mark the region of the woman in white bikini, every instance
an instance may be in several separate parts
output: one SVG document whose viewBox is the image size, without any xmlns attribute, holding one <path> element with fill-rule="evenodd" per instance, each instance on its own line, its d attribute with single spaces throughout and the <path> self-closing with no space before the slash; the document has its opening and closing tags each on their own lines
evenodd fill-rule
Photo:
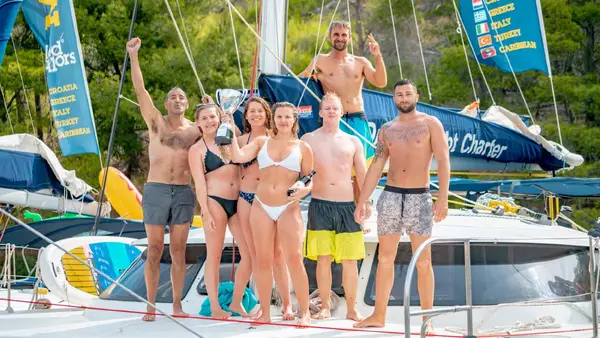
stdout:
<svg viewBox="0 0 600 338">
<path fill-rule="evenodd" d="M 242 230 L 244 236 L 236 241 L 245 240 L 245 245 L 249 248 L 253 271 L 257 271 L 256 266 L 257 258 L 250 223 L 250 211 L 255 197 L 255 193 L 260 180 L 260 171 L 256 158 L 242 164 L 241 183 L 237 209 Z M 271 109 L 265 100 L 257 96 L 253 96 L 246 102 L 244 113 L 244 133 L 237 141 L 241 148 L 258 137 L 263 136 L 271 136 Z M 274 249 L 274 263 L 273 268 L 275 281 L 282 299 L 282 311 L 284 320 L 294 320 L 294 315 L 291 303 L 288 272 L 283 253 L 278 237 L 275 234 Z M 250 278 L 250 274 L 236 275 L 236 286 L 232 302 L 241 302 L 244 289 Z"/>
<path fill-rule="evenodd" d="M 227 224 L 235 239 L 243 237 L 237 214 L 237 199 L 239 192 L 239 166 L 231 160 L 227 147 L 220 147 L 215 144 L 215 138 L 217 129 L 226 116 L 220 108 L 213 103 L 199 105 L 195 112 L 196 122 L 202 133 L 202 138 L 190 148 L 189 157 L 190 168 L 195 185 L 197 198 L 200 205 L 204 231 L 206 239 L 207 255 L 204 273 L 204 279 L 210 302 L 211 316 L 215 318 L 228 318 L 232 313 L 223 310 L 219 303 L 218 295 L 219 275 L 219 269 Z M 236 276 L 251 273 L 251 264 L 249 251 L 243 240 L 238 243 L 241 259 L 236 271 Z M 228 309 L 246 317 L 247 314 L 240 301 L 236 303 L 232 302 Z M 246 285 L 236 286 L 243 293 Z M 234 287 L 234 293 L 239 293 Z"/>
<path fill-rule="evenodd" d="M 285 102 L 273 105 L 273 137 L 262 136 L 255 138 L 241 149 L 235 141 L 231 147 L 232 160 L 239 163 L 247 162 L 256 157 L 260 171 L 260 178 L 254 200 L 259 203 L 253 203 L 250 215 L 250 223 L 257 255 L 256 276 L 259 297 L 262 314 L 256 321 L 266 323 L 271 321 L 270 311 L 274 242 L 276 233 L 281 243 L 296 295 L 298 299 L 301 315 L 298 325 L 303 326 L 310 324 L 308 278 L 303 262 L 302 248 L 304 229 L 298 201 L 309 193 L 312 187 L 312 182 L 304 187 L 296 184 L 300 177 L 307 176 L 313 169 L 313 156 L 311 148 L 297 137 L 299 127 L 297 110 L 292 104 Z M 286 193 L 291 189 L 295 191 L 290 196 Z"/>
</svg>

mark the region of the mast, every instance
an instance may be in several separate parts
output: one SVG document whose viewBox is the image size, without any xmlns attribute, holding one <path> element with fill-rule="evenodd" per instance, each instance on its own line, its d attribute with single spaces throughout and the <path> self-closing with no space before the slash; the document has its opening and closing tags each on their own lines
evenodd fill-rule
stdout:
<svg viewBox="0 0 600 338">
<path fill-rule="evenodd" d="M 261 37 L 265 42 L 277 55 L 280 59 L 285 60 L 287 24 L 288 0 L 263 0 L 261 11 L 261 26 L 260 31 Z M 259 68 L 261 73 L 266 74 L 283 75 L 283 68 L 278 61 L 261 43 L 259 55 Z"/>
</svg>

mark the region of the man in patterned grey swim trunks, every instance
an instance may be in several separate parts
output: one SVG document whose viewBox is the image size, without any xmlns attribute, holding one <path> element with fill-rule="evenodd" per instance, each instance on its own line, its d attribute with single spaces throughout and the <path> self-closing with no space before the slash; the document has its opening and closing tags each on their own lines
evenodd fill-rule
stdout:
<svg viewBox="0 0 600 338">
<path fill-rule="evenodd" d="M 399 112 L 399 116 L 381 127 L 378 137 L 376 153 L 367 173 L 356 208 L 355 218 L 358 223 L 364 223 L 365 203 L 377 185 L 388 158 L 390 160 L 387 184 L 376 205 L 379 246 L 378 264 L 376 278 L 376 296 L 374 313 L 354 327 L 384 327 L 388 301 L 394 282 L 394 263 L 401 234 L 408 233 L 413 251 L 431 236 L 433 223 L 442 221 L 447 215 L 448 192 L 450 175 L 449 150 L 443 126 L 437 118 L 416 111 L 416 104 L 418 99 L 417 88 L 411 80 L 401 80 L 394 86 L 394 102 Z M 434 280 L 430 249 L 426 249 L 417 261 L 418 288 L 422 310 L 433 308 Z M 434 155 L 438 165 L 439 189 L 439 198 L 434 204 L 429 193 L 430 166 Z M 432 325 L 426 331 L 432 332 Z"/>
</svg>

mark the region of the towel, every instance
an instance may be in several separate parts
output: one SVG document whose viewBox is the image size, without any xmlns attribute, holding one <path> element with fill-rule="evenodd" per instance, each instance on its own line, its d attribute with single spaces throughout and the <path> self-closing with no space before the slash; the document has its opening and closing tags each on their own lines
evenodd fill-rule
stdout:
<svg viewBox="0 0 600 338">
<path fill-rule="evenodd" d="M 240 313 L 233 312 L 228 308 L 231 303 L 233 294 L 234 284 L 233 282 L 221 282 L 218 287 L 218 297 L 219 303 L 221 307 L 224 311 L 231 312 L 233 316 L 240 316 Z M 242 305 L 248 314 L 258 303 L 258 301 L 252 290 L 246 287 L 242 299 Z M 204 316 L 211 316 L 210 301 L 208 296 L 203 303 L 200 310 L 199 315 Z"/>
</svg>

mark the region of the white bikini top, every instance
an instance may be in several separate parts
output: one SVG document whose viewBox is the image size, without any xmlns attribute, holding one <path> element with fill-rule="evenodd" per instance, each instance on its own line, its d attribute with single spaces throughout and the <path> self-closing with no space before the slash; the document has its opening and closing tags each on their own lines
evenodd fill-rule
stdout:
<svg viewBox="0 0 600 338">
<path fill-rule="evenodd" d="M 257 160 L 259 165 L 259 170 L 273 165 L 282 167 L 293 171 L 300 172 L 301 170 L 300 166 L 301 162 L 301 152 L 299 142 L 297 147 L 290 153 L 287 158 L 280 162 L 276 162 L 271 159 L 268 153 L 268 142 L 269 138 L 267 138 L 263 146 L 259 152 L 257 156 Z"/>
</svg>

